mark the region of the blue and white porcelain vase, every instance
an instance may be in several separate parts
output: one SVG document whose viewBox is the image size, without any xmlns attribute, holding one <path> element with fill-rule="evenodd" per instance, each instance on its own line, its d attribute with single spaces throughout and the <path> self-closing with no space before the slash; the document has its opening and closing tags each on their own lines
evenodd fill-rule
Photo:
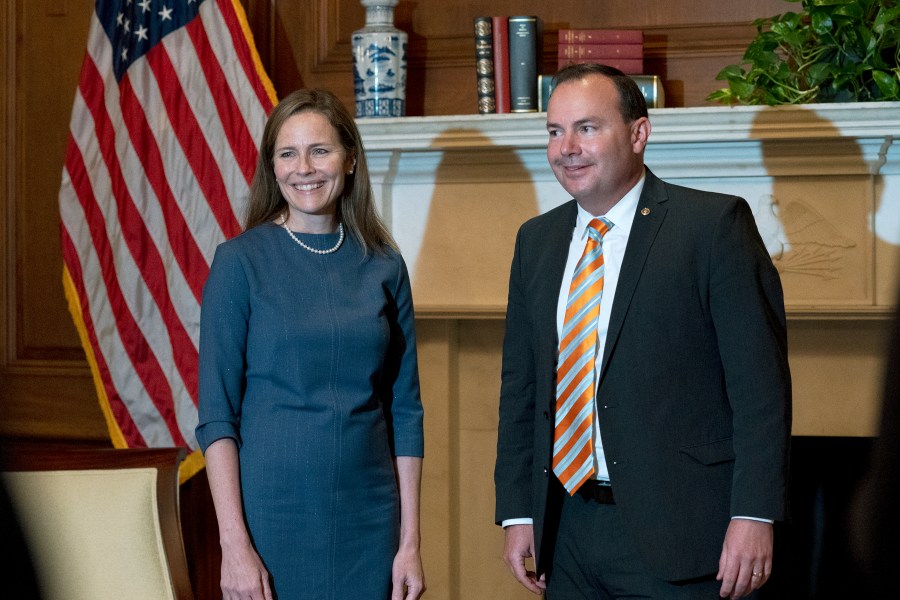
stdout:
<svg viewBox="0 0 900 600">
<path fill-rule="evenodd" d="M 352 42 L 356 117 L 397 117 L 405 115 L 406 56 L 408 37 L 406 33 L 393 26 L 393 11 L 399 0 L 360 0 L 366 11 L 366 26 L 352 33 Z"/>
</svg>

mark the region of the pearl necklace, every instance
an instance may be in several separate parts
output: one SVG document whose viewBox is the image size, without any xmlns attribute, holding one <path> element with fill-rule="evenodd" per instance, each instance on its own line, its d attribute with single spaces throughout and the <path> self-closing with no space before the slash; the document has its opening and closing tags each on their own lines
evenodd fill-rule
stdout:
<svg viewBox="0 0 900 600">
<path fill-rule="evenodd" d="M 282 223 L 283 228 L 286 230 L 291 239 L 303 248 L 312 253 L 322 255 L 333 253 L 337 251 L 341 246 L 345 237 L 344 231 L 342 223 L 339 223 L 339 238 L 336 244 L 331 249 L 321 250 L 311 247 L 296 237 L 287 224 L 286 218 Z"/>
</svg>

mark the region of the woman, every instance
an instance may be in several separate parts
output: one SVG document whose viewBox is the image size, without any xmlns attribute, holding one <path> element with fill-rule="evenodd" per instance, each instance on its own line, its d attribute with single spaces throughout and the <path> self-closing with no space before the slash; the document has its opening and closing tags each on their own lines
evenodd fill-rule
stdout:
<svg viewBox="0 0 900 600">
<path fill-rule="evenodd" d="M 252 187 L 244 233 L 218 247 L 203 294 L 200 348 L 200 402 L 197 438 L 205 454 L 223 554 L 221 582 L 224 598 L 416 599 L 425 589 L 419 549 L 419 495 L 423 449 L 423 432 L 411 295 L 406 267 L 389 233 L 376 214 L 361 137 L 347 109 L 329 92 L 303 89 L 288 96 L 275 108 L 267 122 Z"/>
</svg>

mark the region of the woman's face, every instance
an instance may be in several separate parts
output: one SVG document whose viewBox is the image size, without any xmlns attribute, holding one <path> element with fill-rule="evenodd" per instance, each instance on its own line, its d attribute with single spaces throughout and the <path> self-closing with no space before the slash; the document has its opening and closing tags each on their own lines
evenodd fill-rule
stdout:
<svg viewBox="0 0 900 600">
<path fill-rule="evenodd" d="M 274 175 L 282 194 L 289 206 L 289 227 L 311 233 L 329 232 L 334 230 L 337 211 L 337 203 L 343 191 L 346 174 L 352 172 L 355 161 L 341 145 L 338 133 L 325 116 L 317 112 L 307 111 L 292 115 L 285 122 L 277 135 L 273 158 Z"/>
</svg>

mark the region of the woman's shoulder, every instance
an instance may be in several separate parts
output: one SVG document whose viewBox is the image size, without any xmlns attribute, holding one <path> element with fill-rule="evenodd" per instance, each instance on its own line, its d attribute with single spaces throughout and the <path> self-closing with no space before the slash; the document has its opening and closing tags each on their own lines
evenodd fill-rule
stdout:
<svg viewBox="0 0 900 600">
<path fill-rule="evenodd" d="M 278 230 L 277 226 L 273 223 L 267 222 L 244 231 L 235 236 L 220 243 L 217 248 L 217 252 L 244 254 L 260 247 L 260 243 L 267 240 L 271 240 L 276 234 Z"/>
<path fill-rule="evenodd" d="M 381 244 L 383 245 L 378 249 L 369 250 L 370 260 L 373 260 L 394 270 L 406 270 L 406 265 L 403 257 L 400 251 L 386 244 Z"/>
</svg>

